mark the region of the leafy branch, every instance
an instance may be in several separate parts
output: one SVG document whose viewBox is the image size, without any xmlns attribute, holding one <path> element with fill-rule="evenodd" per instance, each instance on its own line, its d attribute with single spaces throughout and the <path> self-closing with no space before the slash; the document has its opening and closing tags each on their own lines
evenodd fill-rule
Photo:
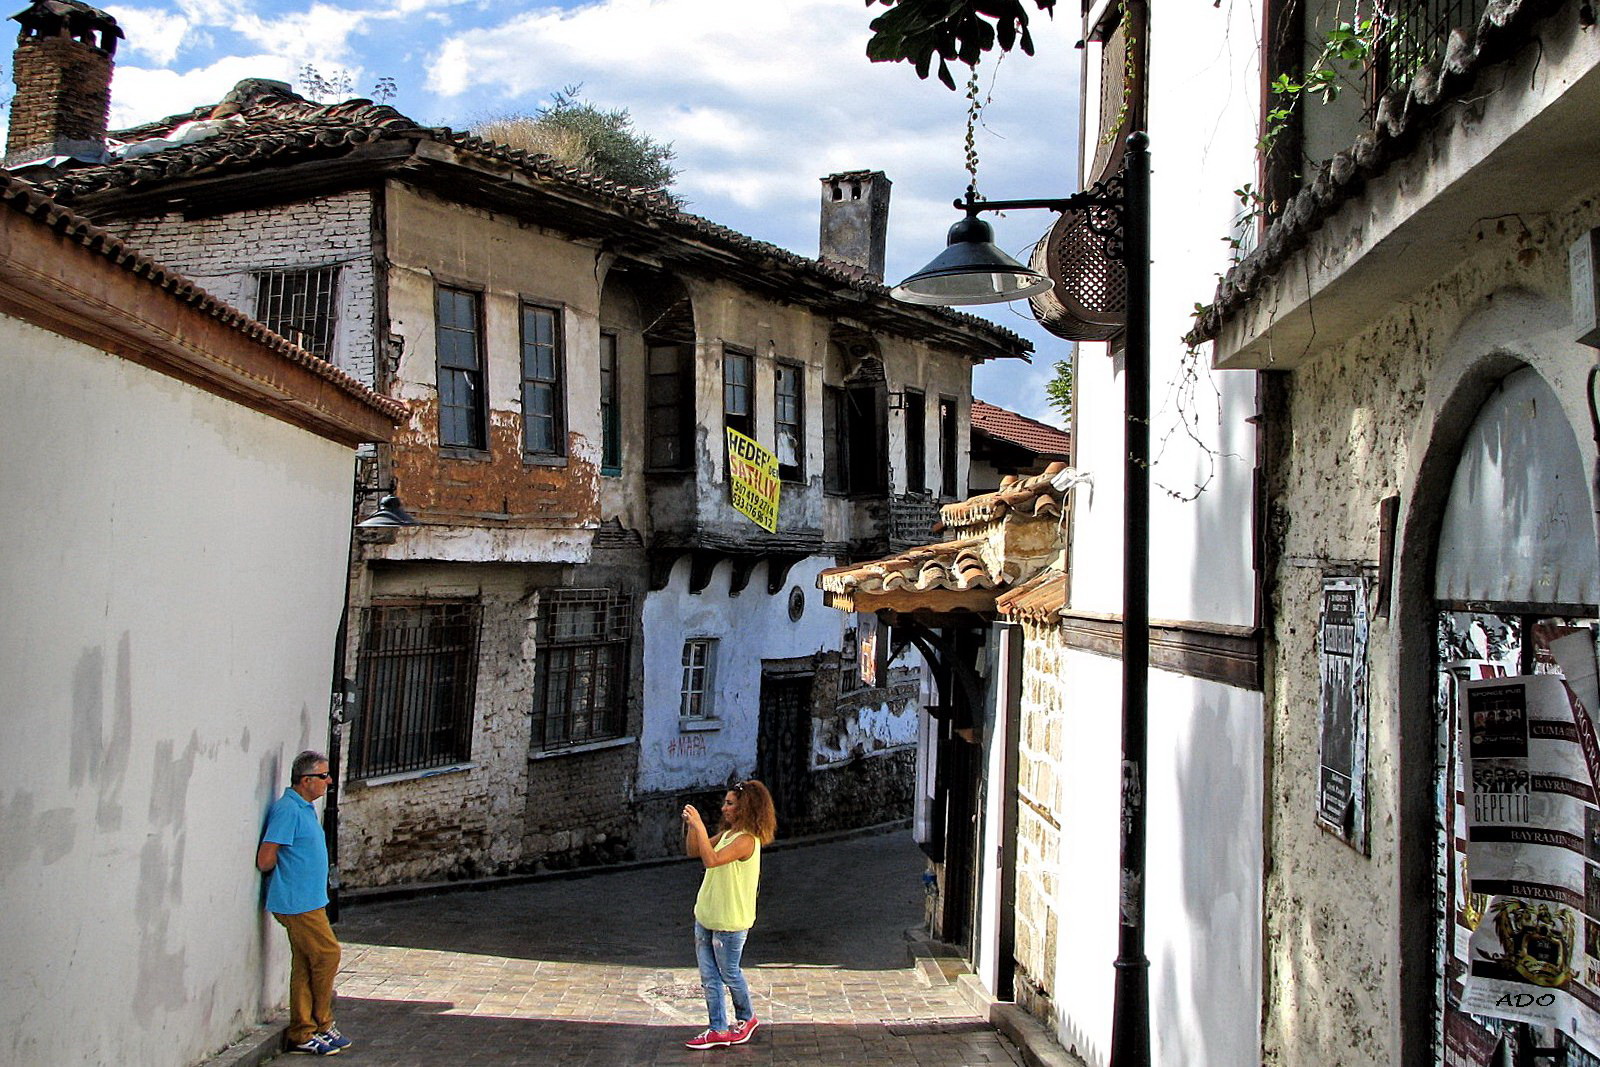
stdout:
<svg viewBox="0 0 1600 1067">
<path fill-rule="evenodd" d="M 982 55 L 998 46 L 1003 53 L 1017 47 L 1030 56 L 1035 52 L 1028 26 L 1030 16 L 1022 0 L 865 0 L 868 7 L 878 4 L 892 8 L 869 23 L 873 33 L 865 52 L 872 62 L 911 62 L 920 78 L 927 79 L 936 58 L 938 79 L 953 91 L 958 87 L 948 65 L 953 60 L 975 67 Z M 1030 0 L 1038 9 L 1052 15 L 1057 0 Z"/>
<path fill-rule="evenodd" d="M 1359 75 L 1371 62 L 1384 30 L 1377 17 L 1337 22 L 1324 36 L 1316 60 L 1297 80 L 1286 73 L 1279 73 L 1267 88 L 1275 103 L 1266 116 L 1263 133 L 1256 147 L 1263 152 L 1270 152 L 1305 99 L 1314 98 L 1325 104 L 1335 100 L 1351 75 Z"/>
</svg>

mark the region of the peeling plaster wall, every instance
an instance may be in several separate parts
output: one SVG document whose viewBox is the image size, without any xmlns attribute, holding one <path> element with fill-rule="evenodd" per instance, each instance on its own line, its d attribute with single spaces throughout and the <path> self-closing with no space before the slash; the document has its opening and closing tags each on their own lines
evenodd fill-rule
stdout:
<svg viewBox="0 0 1600 1067">
<path fill-rule="evenodd" d="M 389 454 L 407 506 L 434 527 L 404 531 L 393 553 L 402 557 L 517 562 L 582 561 L 587 545 L 572 533 L 598 524 L 599 396 L 599 298 L 594 247 L 510 219 L 390 182 L 386 198 L 390 330 L 400 343 L 393 394 L 411 404 L 411 420 L 395 436 Z M 481 454 L 445 453 L 439 448 L 435 296 L 438 285 L 451 285 L 481 293 L 481 338 L 488 420 L 488 450 Z M 557 309 L 564 348 L 566 455 L 558 458 L 524 458 L 522 446 L 521 304 L 525 301 Z"/>
<path fill-rule="evenodd" d="M 108 221 L 104 227 L 163 264 L 188 276 L 216 297 L 252 315 L 258 314 L 256 284 L 251 272 L 341 266 L 336 297 L 337 314 L 331 361 L 368 385 L 374 383 L 375 320 L 373 238 L 373 197 L 368 191 L 358 190 L 321 198 L 191 220 L 178 213 L 153 218 Z"/>
<path fill-rule="evenodd" d="M 537 650 L 534 625 L 540 588 L 556 585 L 561 571 L 554 567 L 430 565 L 374 572 L 364 600 L 371 602 L 394 598 L 472 597 L 482 605 L 470 757 L 465 763 L 432 771 L 347 780 L 340 808 L 340 867 L 346 885 L 365 886 L 506 873 L 521 863 L 529 769 L 530 713 Z"/>
<path fill-rule="evenodd" d="M 1269 636 L 1269 667 L 1276 681 L 1270 715 L 1269 848 L 1275 863 L 1266 881 L 1267 941 L 1265 1061 L 1275 1065 L 1323 1063 L 1325 1050 L 1337 1043 L 1349 1065 L 1398 1063 L 1400 1036 L 1392 1014 L 1402 992 L 1396 960 L 1401 920 L 1400 835 L 1430 835 L 1431 826 L 1400 826 L 1403 774 L 1428 774 L 1425 768 L 1402 769 L 1398 756 L 1407 730 L 1431 730 L 1431 713 L 1399 706 L 1399 677 L 1416 665 L 1401 660 L 1398 619 L 1371 622 L 1368 763 L 1371 858 L 1363 857 L 1317 826 L 1314 818 L 1318 757 L 1317 597 L 1327 561 L 1378 559 L 1378 501 L 1399 493 L 1403 515 L 1396 587 L 1431 597 L 1433 575 L 1416 570 L 1430 557 L 1428 515 L 1414 509 L 1440 485 L 1420 479 L 1425 461 L 1447 489 L 1459 440 L 1477 409 L 1459 400 L 1492 365 L 1491 381 L 1519 360 L 1535 367 L 1558 394 L 1585 459 L 1592 466 L 1595 456 L 1584 403 L 1584 378 L 1595 354 L 1570 339 L 1566 248 L 1585 230 L 1600 224 L 1600 187 L 1561 213 L 1523 217 L 1526 226 L 1485 227 L 1481 239 L 1463 237 L 1458 267 L 1339 347 L 1318 352 L 1289 378 L 1283 468 L 1273 474 L 1272 534 L 1282 562 L 1271 596 L 1276 623 Z M 1413 650 L 1432 638 L 1412 634 Z"/>
<path fill-rule="evenodd" d="M 758 567 L 746 589 L 736 597 L 728 595 L 731 565 L 720 564 L 706 589 L 697 595 L 687 592 L 688 561 L 679 562 L 665 590 L 648 594 L 644 607 L 644 710 L 638 781 L 640 795 L 712 789 L 734 776 L 750 776 L 755 768 L 762 659 L 793 659 L 839 646 L 846 615 L 823 607 L 814 579 L 831 562 L 813 557 L 794 565 L 780 594 L 766 594 L 766 567 Z M 718 639 L 714 675 L 714 708 L 720 723 L 718 729 L 688 732 L 679 728 L 683 643 L 694 636 Z M 799 586 L 807 601 L 800 621 L 791 623 L 787 609 L 788 591 Z"/>
<path fill-rule="evenodd" d="M 204 1059 L 285 1004 L 289 955 L 282 931 L 263 911 L 253 856 L 269 803 L 282 792 L 295 753 L 327 744 L 328 687 L 345 570 L 353 451 L 165 376 L 17 321 L 0 316 L 0 363 L 9 386 L 0 396 L 0 500 L 0 539 L 6 555 L 0 587 L 0 672 L 8 690 L 0 726 L 0 898 L 6 904 L 0 988 L 0 1061 L 17 1064 L 189 1064 Z M 273 514 L 273 524 L 240 523 L 239 515 Z"/>
</svg>

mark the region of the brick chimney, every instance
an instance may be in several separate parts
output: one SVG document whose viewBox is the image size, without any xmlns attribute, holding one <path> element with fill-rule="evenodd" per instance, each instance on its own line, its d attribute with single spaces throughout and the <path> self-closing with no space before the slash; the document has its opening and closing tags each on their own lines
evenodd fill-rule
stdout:
<svg viewBox="0 0 1600 1067">
<path fill-rule="evenodd" d="M 104 158 L 114 50 L 123 33 L 112 16 L 77 0 L 34 0 L 26 10 L 12 17 L 22 26 L 13 58 L 13 74 L 16 90 L 12 105 L 5 164 L 12 167 L 56 155 L 68 155 L 98 161 Z"/>
<path fill-rule="evenodd" d="M 882 171 L 853 171 L 833 174 L 821 179 L 822 187 L 819 259 L 839 265 L 858 268 L 874 281 L 882 281 L 884 268 L 887 224 L 891 183 Z"/>
</svg>

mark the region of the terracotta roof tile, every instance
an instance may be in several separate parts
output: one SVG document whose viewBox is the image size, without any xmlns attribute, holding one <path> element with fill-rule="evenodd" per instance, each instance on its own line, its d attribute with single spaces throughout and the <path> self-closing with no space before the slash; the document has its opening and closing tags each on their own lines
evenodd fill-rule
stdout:
<svg viewBox="0 0 1600 1067">
<path fill-rule="evenodd" d="M 26 183 L 0 169 L 0 203 L 73 240 L 183 302 L 270 349 L 288 361 L 311 371 L 352 397 L 397 421 L 405 419 L 410 409 L 403 402 L 380 395 L 334 365 L 287 340 L 243 312 L 214 297 L 190 279 L 161 265 L 129 244 L 36 191 Z"/>
<path fill-rule="evenodd" d="M 445 127 L 424 127 L 393 108 L 360 98 L 326 106 L 305 100 L 278 83 L 254 80 L 241 83 L 223 102 L 114 134 L 119 140 L 135 142 L 164 136 L 185 122 L 237 116 L 244 120 L 212 137 L 102 164 L 72 166 L 54 173 L 33 171 L 28 178 L 54 198 L 70 203 L 82 197 L 118 189 L 131 191 L 180 178 L 228 174 L 347 154 L 362 145 L 378 142 L 433 142 L 510 167 L 532 177 L 589 194 L 617 213 L 707 242 L 746 259 L 774 262 L 887 303 L 889 288 L 853 269 L 805 257 L 677 209 L 665 194 L 626 186 L 541 154 L 519 150 Z M 916 312 L 979 331 L 1007 355 L 1024 355 L 1033 345 L 1016 333 L 978 317 L 944 308 L 920 307 Z"/>
<path fill-rule="evenodd" d="M 1056 569 L 1046 569 L 1015 588 L 1001 594 L 996 601 L 996 610 L 1000 615 L 1053 626 L 1058 623 L 1060 613 L 1065 606 L 1068 586 L 1066 573 Z"/>
<path fill-rule="evenodd" d="M 913 548 L 897 555 L 867 562 L 826 569 L 818 575 L 817 586 L 830 593 L 843 594 L 890 592 L 907 589 L 922 591 L 937 589 L 959 590 L 996 588 L 1005 584 L 1008 575 L 992 568 L 985 558 L 986 538 L 976 537 Z"/>
<path fill-rule="evenodd" d="M 1336 155 L 1308 180 L 1268 228 L 1259 247 L 1227 272 L 1218 284 L 1212 304 L 1197 316 L 1195 326 L 1184 339 L 1195 345 L 1216 339 L 1223 322 L 1248 305 L 1263 284 L 1273 278 L 1307 242 L 1307 236 L 1364 191 L 1366 183 L 1412 151 L 1423 133 L 1469 93 L 1484 68 L 1517 55 L 1533 38 L 1531 26 L 1560 7 L 1557 0 L 1491 0 L 1476 26 L 1452 27 L 1444 55 L 1419 70 L 1410 83 L 1391 90 L 1378 102 L 1371 128 L 1361 133 L 1350 148 Z"/>
<path fill-rule="evenodd" d="M 971 420 L 973 429 L 996 439 L 1017 445 L 1043 455 L 1066 457 L 1070 454 L 1070 434 L 1049 425 L 974 398 L 971 405 Z"/>
<path fill-rule="evenodd" d="M 1067 468 L 1066 463 L 1057 462 L 1049 464 L 1041 474 L 1021 478 L 1006 476 L 998 490 L 946 505 L 941 510 L 941 529 L 963 529 L 996 521 L 1010 512 L 1039 517 L 1060 516 L 1065 494 L 1051 483 L 1051 478 Z"/>
</svg>

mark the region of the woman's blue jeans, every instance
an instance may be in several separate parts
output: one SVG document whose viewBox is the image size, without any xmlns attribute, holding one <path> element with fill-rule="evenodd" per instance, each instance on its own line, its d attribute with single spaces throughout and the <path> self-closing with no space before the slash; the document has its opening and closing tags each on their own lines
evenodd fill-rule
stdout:
<svg viewBox="0 0 1600 1067">
<path fill-rule="evenodd" d="M 715 931 L 707 929 L 697 921 L 694 926 L 697 959 L 708 1011 L 710 1029 L 720 1031 L 728 1030 L 724 990 L 731 994 L 737 1022 L 742 1023 L 754 1016 L 747 983 L 741 969 L 740 962 L 748 931 Z"/>
</svg>

